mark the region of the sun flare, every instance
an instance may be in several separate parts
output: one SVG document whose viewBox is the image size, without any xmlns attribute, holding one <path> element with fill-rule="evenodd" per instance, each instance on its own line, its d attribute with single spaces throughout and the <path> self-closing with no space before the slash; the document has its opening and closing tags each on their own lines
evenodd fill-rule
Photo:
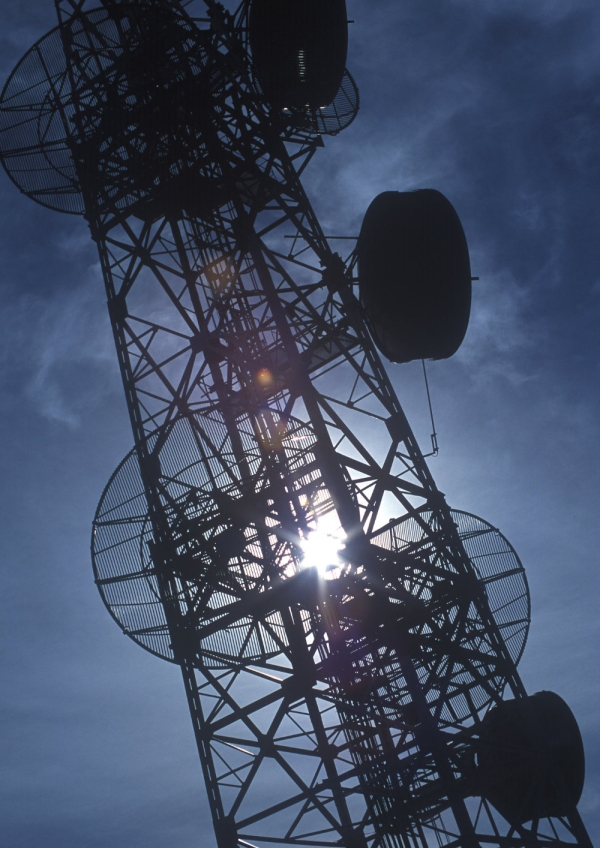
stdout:
<svg viewBox="0 0 600 848">
<path fill-rule="evenodd" d="M 308 568 L 312 567 L 316 568 L 320 576 L 326 579 L 334 579 L 340 575 L 340 571 L 343 565 L 341 554 L 345 544 L 345 535 L 338 522 L 326 521 L 329 516 L 325 516 L 316 524 L 314 529 L 302 540 L 301 547 L 303 553 L 302 562 L 303 567 Z"/>
</svg>

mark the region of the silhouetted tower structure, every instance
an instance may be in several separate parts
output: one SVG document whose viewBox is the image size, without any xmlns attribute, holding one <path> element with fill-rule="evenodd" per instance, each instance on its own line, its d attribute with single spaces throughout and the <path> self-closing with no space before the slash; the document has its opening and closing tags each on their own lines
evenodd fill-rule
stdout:
<svg viewBox="0 0 600 848">
<path fill-rule="evenodd" d="M 346 66 L 346 13 L 344 0 L 243 1 L 235 15 L 207 0 L 198 19 L 176 0 L 105 1 L 95 9 L 85 0 L 55 0 L 60 24 L 25 54 L 4 89 L 0 114 L 0 145 L 5 168 L 22 190 L 45 206 L 85 216 L 98 248 L 135 446 L 116 470 L 103 493 L 94 522 L 93 556 L 96 581 L 105 602 L 122 629 L 143 647 L 181 667 L 219 848 L 298 846 L 364 847 L 591 845 L 575 808 L 583 785 L 583 753 L 577 725 L 566 703 L 550 692 L 527 697 L 516 670 L 526 639 L 530 605 L 522 566 L 504 536 L 480 518 L 450 509 L 436 487 L 380 360 L 378 350 L 394 361 L 451 356 L 463 339 L 470 307 L 470 267 L 462 227 L 450 203 L 437 192 L 383 193 L 368 209 L 356 250 L 343 260 L 329 245 L 299 179 L 325 135 L 340 132 L 357 114 L 358 93 Z"/>
</svg>

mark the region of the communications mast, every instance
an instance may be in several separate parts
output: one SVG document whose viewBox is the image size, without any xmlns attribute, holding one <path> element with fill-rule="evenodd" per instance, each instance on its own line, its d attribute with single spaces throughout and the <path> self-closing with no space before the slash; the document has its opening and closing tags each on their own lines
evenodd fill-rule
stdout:
<svg viewBox="0 0 600 848">
<path fill-rule="evenodd" d="M 342 258 L 325 237 L 299 178 L 327 135 L 342 131 L 358 111 L 358 91 L 345 67 L 347 36 L 345 0 L 244 0 L 233 15 L 213 0 L 205 0 L 199 18 L 184 1 L 56 0 L 59 25 L 29 49 L 5 85 L 0 108 L 0 151 L 5 168 L 21 190 L 44 206 L 85 216 L 99 253 L 135 446 L 112 475 L 95 514 L 92 549 L 96 582 L 107 607 L 124 632 L 150 652 L 180 665 L 219 848 L 298 846 L 361 848 L 591 846 L 576 809 L 583 784 L 583 749 L 575 718 L 559 696 L 545 691 L 528 697 L 517 673 L 529 622 L 529 598 L 522 565 L 506 539 L 483 519 L 449 508 L 434 482 L 382 364 L 380 354 L 393 361 L 450 357 L 462 341 L 468 321 L 471 279 L 466 241 L 456 212 L 438 191 L 384 192 L 368 208 L 355 251 Z"/>
</svg>

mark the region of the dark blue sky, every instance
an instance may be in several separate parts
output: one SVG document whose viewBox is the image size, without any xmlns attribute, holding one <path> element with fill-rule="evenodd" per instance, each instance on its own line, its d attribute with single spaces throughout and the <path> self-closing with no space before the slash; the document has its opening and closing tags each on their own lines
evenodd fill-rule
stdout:
<svg viewBox="0 0 600 848">
<path fill-rule="evenodd" d="M 580 808 L 594 840 L 600 838 L 599 627 L 600 568 L 598 539 L 600 243 L 599 232 L 600 4 L 591 0 L 347 0 L 351 19 L 349 67 L 360 87 L 362 107 L 356 122 L 315 157 L 304 183 L 329 234 L 356 234 L 368 203 L 380 190 L 434 187 L 447 194 L 461 216 L 471 248 L 475 286 L 472 322 L 463 347 L 451 361 L 430 364 L 429 373 L 441 452 L 430 466 L 450 505 L 476 513 L 500 528 L 521 555 L 531 584 L 533 621 L 520 672 L 529 691 L 552 688 L 568 700 L 580 723 L 586 747 L 588 778 Z M 1 533 L 0 540 L 1 669 L 0 844 L 9 848 L 164 848 L 214 845 L 184 694 L 177 669 L 150 656 L 121 635 L 103 607 L 92 580 L 89 551 L 90 522 L 105 481 L 132 444 L 95 253 L 82 220 L 43 209 L 24 198 L 0 172 L 0 322 Z M 11 0 L 0 6 L 0 75 L 4 80 L 23 52 L 55 22 L 52 0 Z M 418 365 L 390 366 L 390 373 L 424 449 L 429 443 L 426 401 Z"/>
</svg>

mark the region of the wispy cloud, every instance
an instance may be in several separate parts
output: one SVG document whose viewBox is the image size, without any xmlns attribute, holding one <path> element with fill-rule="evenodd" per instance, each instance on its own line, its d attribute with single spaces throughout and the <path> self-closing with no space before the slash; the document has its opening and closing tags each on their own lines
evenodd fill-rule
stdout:
<svg viewBox="0 0 600 848">
<path fill-rule="evenodd" d="M 78 426 L 82 409 L 91 403 L 97 403 L 100 399 L 93 400 L 94 393 L 101 395 L 104 387 L 102 379 L 97 379 L 93 387 L 82 385 L 82 380 L 90 381 L 90 375 L 108 371 L 114 372 L 114 353 L 104 301 L 102 281 L 98 267 L 90 267 L 79 288 L 69 291 L 64 289 L 52 292 L 20 295 L 14 290 L 7 295 L 0 309 L 0 324 L 4 327 L 0 349 L 0 373 L 4 387 L 4 402 L 13 402 L 24 395 L 40 415 L 72 428 Z M 86 378 L 78 373 L 78 369 L 88 370 Z"/>
</svg>

